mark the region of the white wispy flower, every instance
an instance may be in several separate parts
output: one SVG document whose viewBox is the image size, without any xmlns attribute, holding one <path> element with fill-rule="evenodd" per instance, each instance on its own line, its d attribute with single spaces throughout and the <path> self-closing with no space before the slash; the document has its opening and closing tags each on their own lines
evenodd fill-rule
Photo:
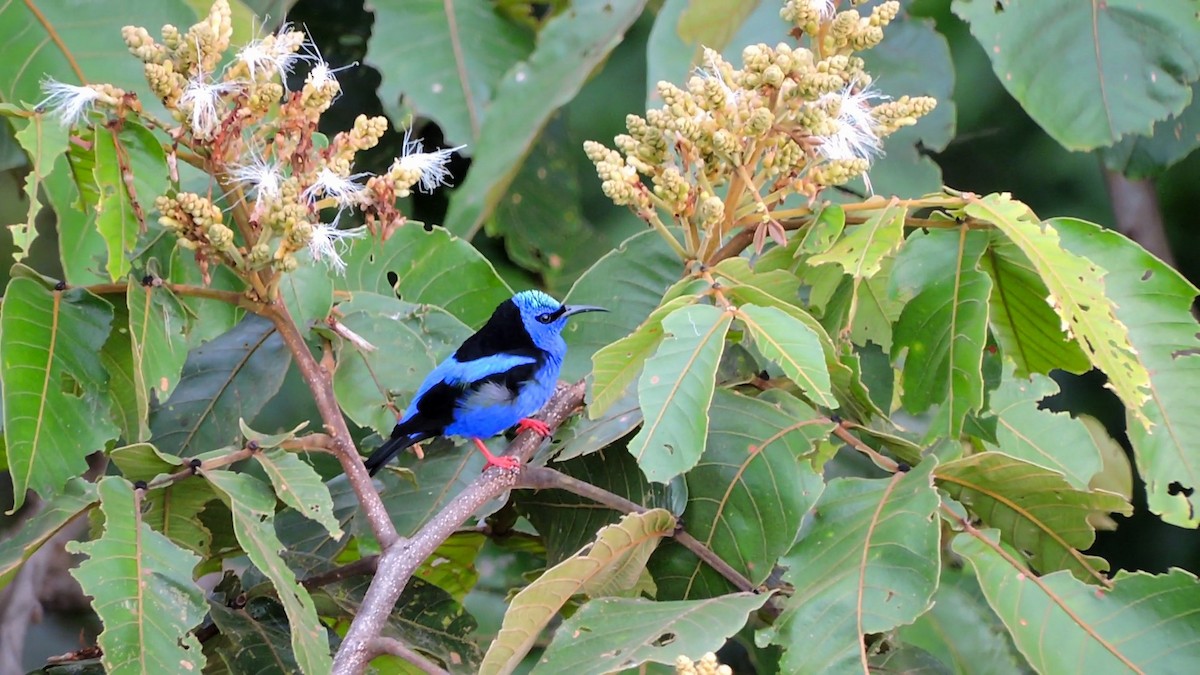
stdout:
<svg viewBox="0 0 1200 675">
<path fill-rule="evenodd" d="M 313 228 L 311 237 L 308 243 L 308 249 L 315 260 L 320 260 L 339 274 L 344 274 L 347 266 L 341 255 L 346 249 L 348 239 L 355 239 L 365 236 L 365 229 L 361 227 L 351 230 L 338 229 L 341 211 L 330 224 L 320 223 Z"/>
<path fill-rule="evenodd" d="M 445 148 L 432 152 L 424 152 L 422 141 L 418 139 L 411 139 L 411 130 L 406 131 L 401 157 L 395 160 L 392 167 L 415 172 L 420 176 L 418 183 L 423 192 L 429 193 L 441 186 L 449 186 L 448 180 L 451 174 L 447 166 L 453 153 L 466 147 L 462 145 L 450 148 Z"/>
<path fill-rule="evenodd" d="M 209 82 L 204 73 L 200 73 L 189 80 L 180 96 L 178 104 L 181 109 L 188 109 L 188 121 L 193 135 L 199 138 L 211 138 L 221 120 L 220 108 L 224 108 L 220 99 L 224 94 L 235 91 L 242 85 L 236 82 Z"/>
<path fill-rule="evenodd" d="M 57 119 L 64 126 L 71 126 L 83 120 L 94 107 L 95 103 L 100 97 L 100 93 L 90 87 L 67 84 L 47 77 L 41 81 L 41 89 L 47 96 L 37 104 L 37 108 L 46 112 Z"/>
<path fill-rule="evenodd" d="M 285 86 L 287 78 L 298 62 L 312 60 L 310 53 L 303 53 L 287 49 L 287 44 L 283 41 L 283 37 L 294 30 L 291 22 L 285 22 L 270 39 L 260 38 L 245 45 L 237 54 L 237 60 L 245 64 L 250 74 L 251 79 L 257 79 L 260 73 L 271 72 L 278 75 Z"/>
<path fill-rule="evenodd" d="M 315 43 L 310 39 L 304 46 L 304 56 L 306 60 L 314 64 L 306 78 L 305 82 L 319 89 L 329 84 L 337 84 L 336 73 L 359 65 L 357 61 L 337 68 L 331 68 L 324 59 Z"/>
<path fill-rule="evenodd" d="M 273 160 L 267 160 L 256 152 L 251 154 L 250 161 L 246 163 L 231 166 L 227 173 L 232 180 L 254 195 L 256 204 L 264 198 L 275 198 L 281 194 L 281 186 L 284 179 L 282 168 L 278 162 Z"/>
<path fill-rule="evenodd" d="M 365 190 L 365 186 L 354 181 L 359 178 L 370 175 L 369 173 L 360 173 L 345 177 L 341 176 L 327 168 L 322 168 L 318 173 L 313 183 L 304 190 L 301 195 L 304 200 L 311 204 L 321 197 L 327 197 L 335 199 L 340 206 L 347 207 L 354 206 L 362 192 Z"/>
<path fill-rule="evenodd" d="M 810 6 L 815 9 L 822 20 L 827 20 L 833 17 L 835 13 L 835 7 L 837 0 L 809 0 Z"/>
<path fill-rule="evenodd" d="M 879 92 L 869 87 L 859 88 L 853 83 L 839 92 L 825 95 L 821 100 L 838 99 L 837 131 L 830 135 L 822 137 L 819 151 L 826 159 L 837 160 L 860 159 L 871 161 L 882 153 L 882 142 L 878 133 L 878 126 L 871 112 L 871 101 L 884 98 Z"/>
</svg>

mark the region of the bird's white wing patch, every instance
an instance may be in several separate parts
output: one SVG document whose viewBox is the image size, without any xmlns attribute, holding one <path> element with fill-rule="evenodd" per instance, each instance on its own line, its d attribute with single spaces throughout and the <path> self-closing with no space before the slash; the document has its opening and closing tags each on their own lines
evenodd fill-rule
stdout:
<svg viewBox="0 0 1200 675">
<path fill-rule="evenodd" d="M 514 392 L 501 383 L 487 382 L 466 396 L 460 404 L 460 408 L 484 408 L 511 404 L 515 398 Z"/>
</svg>

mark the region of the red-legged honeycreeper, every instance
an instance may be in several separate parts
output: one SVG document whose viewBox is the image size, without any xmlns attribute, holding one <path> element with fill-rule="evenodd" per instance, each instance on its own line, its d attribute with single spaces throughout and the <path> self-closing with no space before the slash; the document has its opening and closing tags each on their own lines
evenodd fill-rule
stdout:
<svg viewBox="0 0 1200 675">
<path fill-rule="evenodd" d="M 471 439 L 486 458 L 488 465 L 514 470 L 520 463 L 516 457 L 493 455 L 481 441 L 516 425 L 548 435 L 546 424 L 528 418 L 542 408 L 554 392 L 566 347 L 560 334 L 570 316 L 578 313 L 607 310 L 599 306 L 565 306 L 543 292 L 530 290 L 520 292 L 500 304 L 484 326 L 462 344 L 454 354 L 442 362 L 426 377 L 386 442 L 373 452 L 364 464 L 372 476 L 400 451 L 420 441 L 437 436 L 463 436 Z"/>
</svg>

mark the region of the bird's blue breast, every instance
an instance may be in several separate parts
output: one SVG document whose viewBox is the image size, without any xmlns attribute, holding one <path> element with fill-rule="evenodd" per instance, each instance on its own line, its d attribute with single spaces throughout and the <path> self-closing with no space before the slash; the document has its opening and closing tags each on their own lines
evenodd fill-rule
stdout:
<svg viewBox="0 0 1200 675">
<path fill-rule="evenodd" d="M 486 386 L 463 397 L 456 409 L 453 422 L 446 427 L 444 434 L 483 438 L 493 436 L 515 425 L 520 420 L 538 412 L 554 392 L 561 365 L 561 358 L 548 358 L 534 373 L 533 377 L 525 381 L 519 386 L 515 396 L 507 389 L 501 386 L 491 387 Z"/>
</svg>

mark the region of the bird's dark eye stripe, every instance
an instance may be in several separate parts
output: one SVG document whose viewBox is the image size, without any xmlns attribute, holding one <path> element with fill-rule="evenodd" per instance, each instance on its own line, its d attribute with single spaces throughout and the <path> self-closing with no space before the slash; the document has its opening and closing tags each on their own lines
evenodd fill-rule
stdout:
<svg viewBox="0 0 1200 675">
<path fill-rule="evenodd" d="M 558 319 L 566 312 L 566 305 L 560 305 L 557 309 L 552 312 L 539 314 L 536 318 L 541 323 L 546 324 L 550 323 Z"/>
</svg>

